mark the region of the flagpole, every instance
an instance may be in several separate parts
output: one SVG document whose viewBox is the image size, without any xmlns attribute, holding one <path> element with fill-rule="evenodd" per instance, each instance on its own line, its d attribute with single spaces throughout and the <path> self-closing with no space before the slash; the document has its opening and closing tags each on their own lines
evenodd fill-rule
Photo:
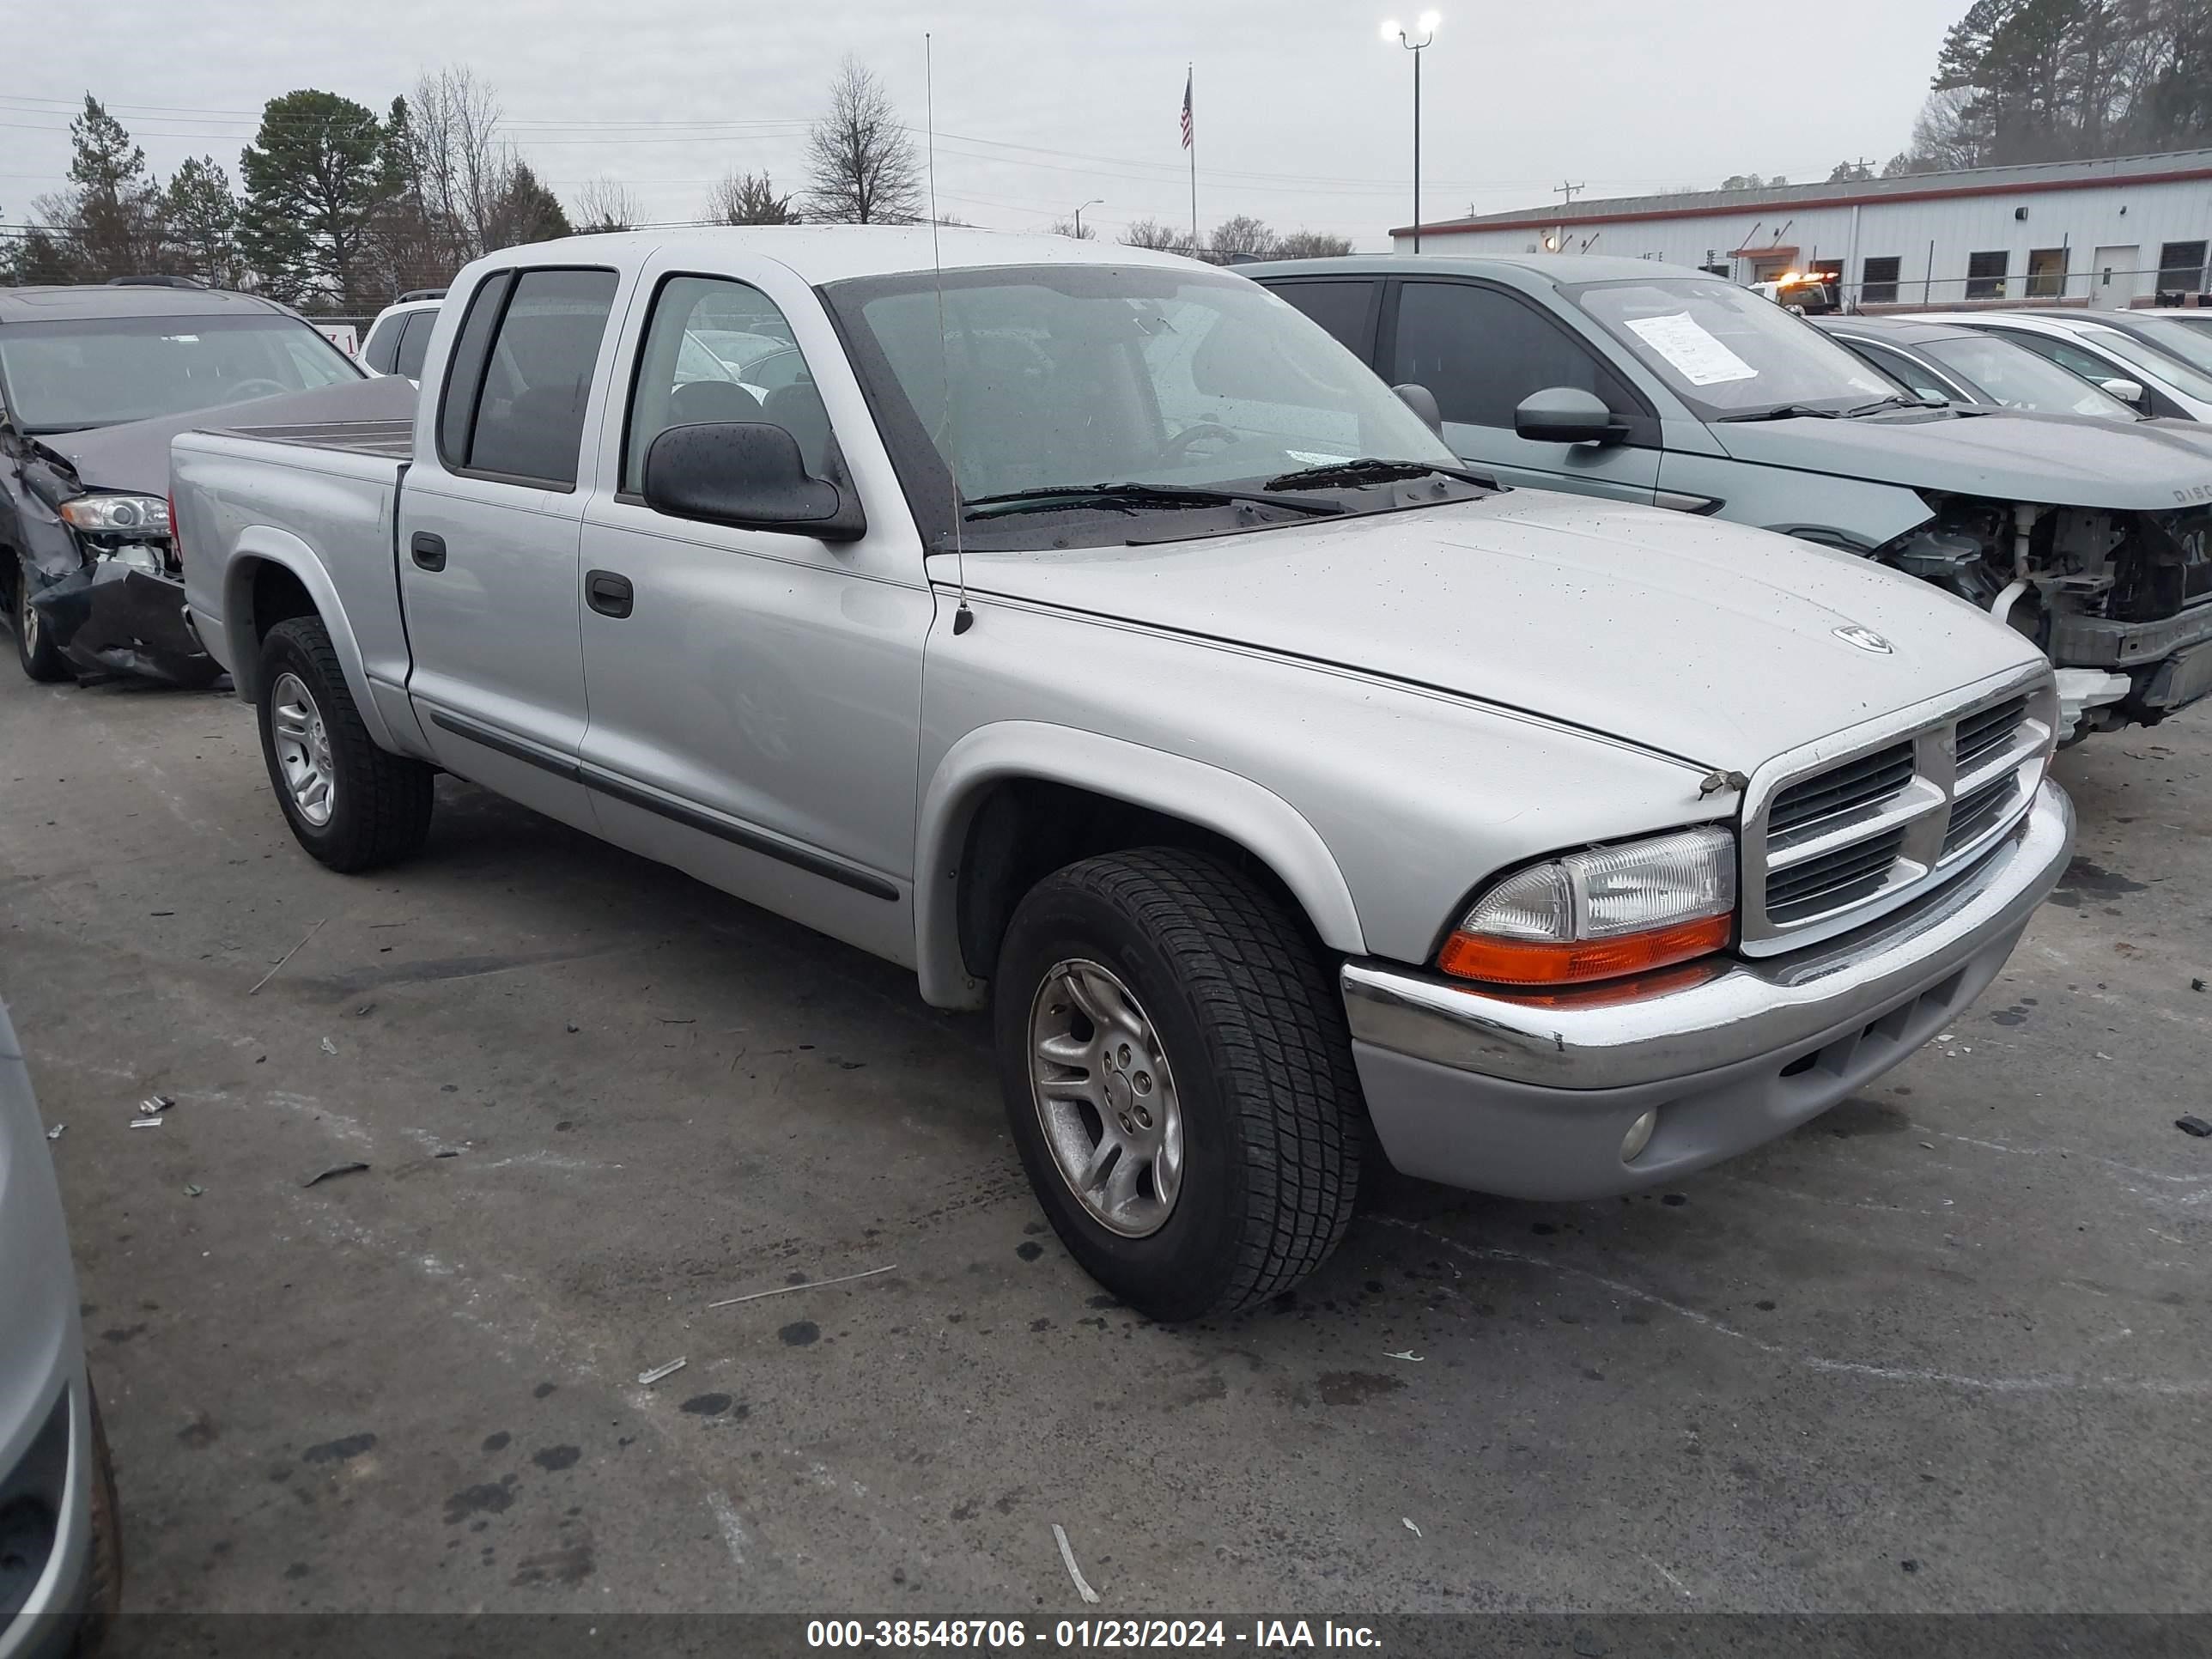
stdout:
<svg viewBox="0 0 2212 1659">
<path fill-rule="evenodd" d="M 1190 157 L 1190 198 L 1192 257 L 1198 257 L 1200 249 L 1197 202 L 1195 155 L 1194 64 L 1187 64 L 1187 93 L 1191 106 L 1189 154 Z"/>
</svg>

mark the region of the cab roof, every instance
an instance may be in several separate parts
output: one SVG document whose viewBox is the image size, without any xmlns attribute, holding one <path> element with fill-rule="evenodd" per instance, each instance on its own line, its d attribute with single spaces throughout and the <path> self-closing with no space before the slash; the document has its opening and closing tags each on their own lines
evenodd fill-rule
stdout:
<svg viewBox="0 0 2212 1659">
<path fill-rule="evenodd" d="M 1523 288 L 1655 278 L 1723 280 L 1694 267 L 1619 256 L 1534 253 L 1463 257 L 1382 253 L 1335 258 L 1266 262 L 1234 267 L 1241 274 L 1261 278 L 1286 276 L 1383 276 L 1411 278 L 1425 276 L 1464 276 L 1502 279 Z"/>
<path fill-rule="evenodd" d="M 1170 267 L 1196 272 L 1212 269 L 1176 254 L 1054 235 L 1003 233 L 960 227 L 864 225 L 804 225 L 797 226 L 725 227 L 593 234 L 500 251 L 486 258 L 493 267 L 546 263 L 636 264 L 658 253 L 705 266 L 735 257 L 766 257 L 785 264 L 811 285 L 860 277 L 927 271 L 938 265 L 947 270 L 1042 264 Z"/>
<path fill-rule="evenodd" d="M 88 284 L 0 288 L 0 324 L 117 318 L 195 316 L 255 313 L 292 315 L 287 308 L 261 297 L 225 290 L 160 286 Z"/>
</svg>

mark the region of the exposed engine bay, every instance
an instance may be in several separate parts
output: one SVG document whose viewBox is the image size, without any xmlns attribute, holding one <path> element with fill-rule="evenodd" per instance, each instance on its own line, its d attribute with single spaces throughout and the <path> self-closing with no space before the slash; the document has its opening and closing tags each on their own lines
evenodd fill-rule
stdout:
<svg viewBox="0 0 2212 1659">
<path fill-rule="evenodd" d="M 2007 502 L 1923 491 L 1935 516 L 1873 554 L 1880 561 L 1945 588 L 2036 641 L 2058 670 L 2063 742 L 2131 724 L 2152 725 L 2212 690 L 2212 503 L 2164 511 L 2116 510 Z"/>
</svg>

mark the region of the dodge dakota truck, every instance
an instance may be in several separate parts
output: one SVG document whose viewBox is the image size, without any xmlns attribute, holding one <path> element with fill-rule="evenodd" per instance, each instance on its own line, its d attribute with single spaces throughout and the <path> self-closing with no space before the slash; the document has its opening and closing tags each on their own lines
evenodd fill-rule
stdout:
<svg viewBox="0 0 2212 1659">
<path fill-rule="evenodd" d="M 1987 986 L 2068 859 L 2071 808 L 2046 775 L 2057 715 L 2051 671 L 2031 643 L 1966 602 L 1838 552 L 1686 514 L 1495 485 L 1463 470 L 1414 409 L 1296 308 L 1238 276 L 1136 250 L 956 230 L 812 227 L 592 236 L 501 252 L 464 270 L 438 315 L 413 416 L 189 433 L 173 441 L 173 509 L 193 628 L 255 710 L 275 799 L 306 851 L 337 871 L 369 870 L 422 848 L 444 770 L 912 969 L 932 1005 L 989 1011 L 1011 1133 L 1048 1218 L 1079 1263 L 1131 1305 L 1170 1321 L 1241 1308 L 1296 1285 L 1344 1236 L 1364 1157 L 1462 1188 L 1554 1200 L 1621 1194 L 1671 1180 L 1785 1133 L 1898 1063 Z M 738 334 L 787 341 L 793 361 L 772 386 L 698 340 Z"/>
</svg>

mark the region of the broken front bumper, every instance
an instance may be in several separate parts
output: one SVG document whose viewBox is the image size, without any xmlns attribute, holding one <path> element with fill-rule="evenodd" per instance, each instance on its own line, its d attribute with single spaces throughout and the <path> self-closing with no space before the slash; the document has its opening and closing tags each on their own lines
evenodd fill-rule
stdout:
<svg viewBox="0 0 2212 1659">
<path fill-rule="evenodd" d="M 2046 781 L 2025 820 L 1975 867 L 1925 899 L 1838 940 L 1782 957 L 1737 962 L 1696 984 L 1629 1001 L 1511 999 L 1370 960 L 1347 963 L 1340 976 L 1356 1060 L 1372 1119 L 1391 1162 L 1404 1173 L 1472 1189 L 1533 1199 L 1587 1199 L 1638 1190 L 1702 1168 L 1788 1133 L 1901 1061 L 1971 1003 L 2002 969 L 2032 913 L 2058 880 L 2070 852 L 2074 815 L 2064 793 Z M 1649 1113 L 1654 1120 L 1641 1145 L 1630 1135 Z"/>
<path fill-rule="evenodd" d="M 107 558 L 93 562 L 31 595 L 44 629 L 74 666 L 85 672 L 129 675 L 196 689 L 210 684 L 222 671 L 201 647 L 185 617 L 185 589 L 179 579 L 157 574 Z"/>
</svg>

